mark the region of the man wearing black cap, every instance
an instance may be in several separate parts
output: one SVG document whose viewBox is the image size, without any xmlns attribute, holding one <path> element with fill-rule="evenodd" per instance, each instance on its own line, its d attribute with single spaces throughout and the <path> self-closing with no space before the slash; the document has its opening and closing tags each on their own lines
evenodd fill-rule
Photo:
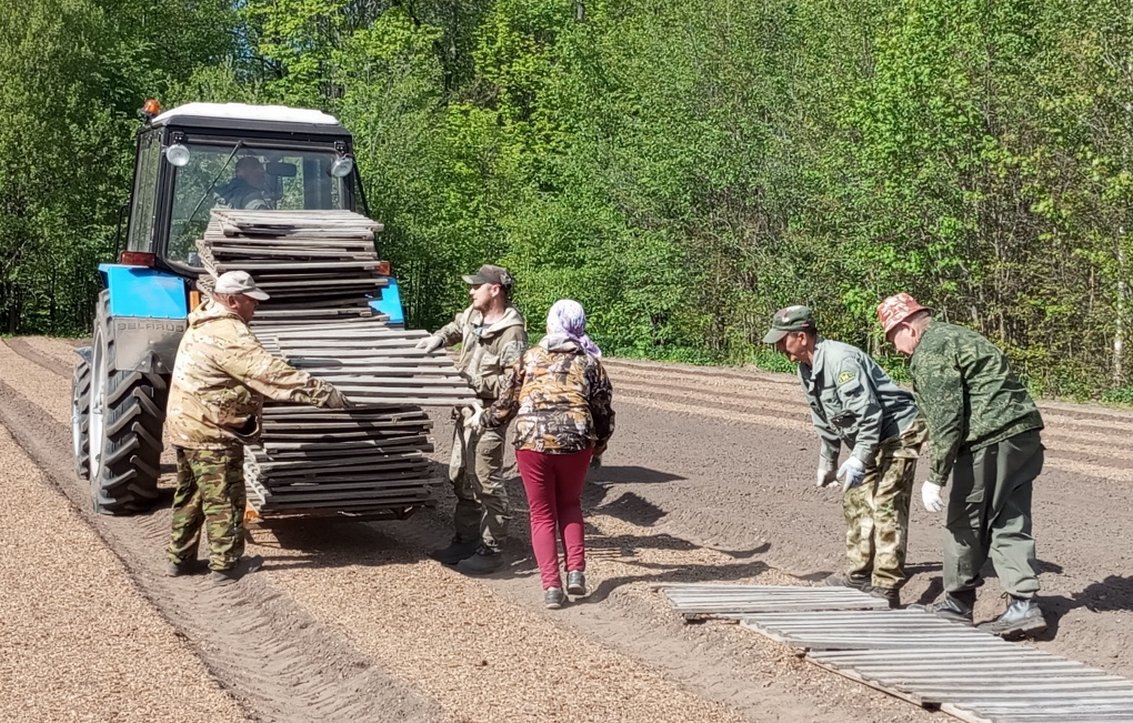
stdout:
<svg viewBox="0 0 1133 723">
<path fill-rule="evenodd" d="M 481 430 L 477 425 L 465 425 L 466 408 L 454 411 L 454 432 L 449 474 L 457 500 L 454 516 L 455 534 L 450 546 L 430 553 L 436 559 L 471 574 L 484 574 L 498 569 L 503 563 L 500 551 L 508 532 L 510 505 L 502 474 L 506 427 Z M 527 347 L 525 320 L 509 300 L 513 279 L 504 267 L 483 264 L 476 273 L 462 277 L 470 286 L 471 305 L 455 316 L 454 320 L 417 344 L 418 348 L 429 352 L 461 342 L 457 367 L 476 393 L 483 407 L 489 406 L 507 385 L 511 368 Z"/>
<path fill-rule="evenodd" d="M 823 487 L 841 481 L 844 514 L 847 525 L 847 573 L 829 576 L 826 584 L 855 587 L 887 600 L 892 608 L 899 604 L 899 591 L 906 579 L 904 570 L 911 490 L 919 451 L 927 433 L 911 394 L 895 385 L 882 369 L 861 349 L 819 336 L 810 308 L 799 305 L 777 310 L 765 339 L 797 365 L 800 380 L 812 412 L 812 422 L 822 441 L 816 477 L 816 486 Z M 838 468 L 839 452 L 843 442 L 851 451 L 849 458 Z"/>
</svg>

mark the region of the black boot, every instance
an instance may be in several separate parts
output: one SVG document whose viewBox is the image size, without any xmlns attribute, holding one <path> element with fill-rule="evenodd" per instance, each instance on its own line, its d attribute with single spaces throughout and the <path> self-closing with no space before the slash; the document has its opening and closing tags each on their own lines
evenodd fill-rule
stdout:
<svg viewBox="0 0 1133 723">
<path fill-rule="evenodd" d="M 872 586 L 869 591 L 869 595 L 886 600 L 890 609 L 898 609 L 900 604 L 900 599 L 899 588 L 891 588 Z"/>
<path fill-rule="evenodd" d="M 460 561 L 472 556 L 477 550 L 480 544 L 478 540 L 466 541 L 462 541 L 459 536 L 454 536 L 447 547 L 430 552 L 429 557 L 447 565 L 457 565 Z"/>
<path fill-rule="evenodd" d="M 821 583 L 825 586 L 840 587 L 847 587 L 860 590 L 864 592 L 869 592 L 871 588 L 871 579 L 869 576 L 859 577 L 851 575 L 839 573 L 834 573 L 823 579 Z"/>
<path fill-rule="evenodd" d="M 504 562 L 502 552 L 482 545 L 475 553 L 457 564 L 457 569 L 463 573 L 476 575 L 494 572 L 502 567 Z"/>
<path fill-rule="evenodd" d="M 1004 638 L 1016 638 L 1039 632 L 1046 628 L 1047 624 L 1038 605 L 1033 599 L 1016 597 L 1004 594 L 1008 601 L 1006 611 L 994 620 L 978 625 L 979 629 Z"/>
<path fill-rule="evenodd" d="M 946 593 L 943 599 L 929 605 L 911 605 L 906 609 L 917 610 L 923 610 L 943 619 L 963 623 L 969 625 L 973 625 L 973 609 L 975 601 L 975 590 L 966 590 L 952 593 Z"/>
</svg>

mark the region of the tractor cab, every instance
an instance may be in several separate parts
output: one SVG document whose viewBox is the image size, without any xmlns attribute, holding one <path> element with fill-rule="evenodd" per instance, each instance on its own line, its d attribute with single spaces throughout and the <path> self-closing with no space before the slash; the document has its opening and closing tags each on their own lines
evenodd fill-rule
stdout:
<svg viewBox="0 0 1133 723">
<path fill-rule="evenodd" d="M 195 244 L 204 232 L 212 208 L 223 207 L 271 212 L 310 209 L 356 209 L 355 198 L 361 192 L 354 169 L 351 135 L 331 116 L 316 110 L 237 104 L 191 103 L 153 116 L 139 135 L 123 263 L 164 268 L 189 277 L 202 271 Z"/>
</svg>

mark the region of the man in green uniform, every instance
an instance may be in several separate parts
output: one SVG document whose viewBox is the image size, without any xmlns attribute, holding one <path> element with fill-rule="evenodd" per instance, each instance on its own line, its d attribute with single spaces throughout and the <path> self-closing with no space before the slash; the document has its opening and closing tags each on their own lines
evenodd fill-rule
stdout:
<svg viewBox="0 0 1133 723">
<path fill-rule="evenodd" d="M 256 442 L 260 434 L 260 421 L 264 398 L 342 410 L 349 404 L 336 388 L 271 356 L 247 326 L 259 302 L 270 298 L 245 271 L 228 271 L 217 279 L 213 295 L 188 316 L 189 326 L 180 343 L 176 357 L 167 408 L 166 429 L 176 453 L 177 487 L 174 495 L 168 574 L 175 577 L 193 571 L 202 524 L 208 536 L 210 578 L 219 585 L 234 582 L 243 571 L 240 564 L 244 549 L 243 524 L 246 496 L 243 475 L 244 445 Z"/>
<path fill-rule="evenodd" d="M 972 624 L 976 590 L 982 583 L 980 572 L 989 555 L 1009 600 L 1005 613 L 979 627 L 1005 637 L 1036 633 L 1047 626 L 1034 597 L 1039 588 L 1031 516 L 1033 481 L 1042 470 L 1044 455 L 1039 433 L 1044 424 L 1037 407 L 1019 379 L 1012 373 L 1002 352 L 981 335 L 966 328 L 934 320 L 931 312 L 906 293 L 898 293 L 879 304 L 877 314 L 886 335 L 900 353 L 911 357 L 909 366 L 919 407 L 926 417 L 932 449 L 930 475 L 921 488 L 924 507 L 936 513 L 946 507 L 941 494 L 951 475 L 952 487 L 948 498 L 943 569 L 945 598 L 925 608 L 942 617 Z"/>
<path fill-rule="evenodd" d="M 457 500 L 454 515 L 455 534 L 449 546 L 431 553 L 432 558 L 471 574 L 489 573 L 502 566 L 501 548 L 507 537 L 511 511 L 503 474 L 506 428 L 482 429 L 476 425 L 465 425 L 465 418 L 473 411 L 466 408 L 453 410 L 454 426 L 449 475 Z M 508 385 L 512 367 L 527 347 L 525 319 L 509 300 L 513 279 L 505 268 L 484 264 L 476 273 L 462 277 L 470 287 L 471 306 L 456 315 L 453 321 L 419 342 L 417 347 L 427 352 L 461 343 L 457 368 L 476 393 L 483 408 L 491 405 Z"/>
<path fill-rule="evenodd" d="M 821 488 L 841 480 L 846 525 L 847 573 L 829 576 L 827 584 L 855 587 L 884 598 L 895 608 L 899 602 L 899 591 L 906 579 L 904 570 L 911 490 L 919 451 L 926 435 L 911 394 L 895 385 L 882 369 L 861 349 L 819 336 L 810 308 L 793 305 L 776 312 L 764 342 L 772 344 L 798 366 L 799 377 L 812 413 L 812 422 L 822 441 L 815 483 Z M 835 472 L 842 442 L 852 451 L 846 461 Z"/>
</svg>

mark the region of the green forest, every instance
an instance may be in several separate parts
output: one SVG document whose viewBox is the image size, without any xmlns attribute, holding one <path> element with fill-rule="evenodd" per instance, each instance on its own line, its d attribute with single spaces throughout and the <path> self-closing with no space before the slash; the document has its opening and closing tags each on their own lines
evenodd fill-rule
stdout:
<svg viewBox="0 0 1133 723">
<path fill-rule="evenodd" d="M 796 302 L 812 304 L 825 334 L 892 357 L 873 319 L 878 300 L 907 289 L 947 319 L 977 328 L 1003 347 L 1036 392 L 1073 397 L 1133 401 L 1129 274 L 1133 247 L 1133 5 L 1112 0 L 454 0 L 38 0 L 4 5 L 0 19 L 0 333 L 82 334 L 88 331 L 101 261 L 112 261 L 121 210 L 128 199 L 139 107 L 150 96 L 167 108 L 190 101 L 278 103 L 333 112 L 353 133 L 372 214 L 387 226 L 378 244 L 402 283 L 412 326 L 434 329 L 467 301 L 459 276 L 488 261 L 508 265 L 517 277 L 516 301 L 535 326 L 555 298 L 574 296 L 589 310 L 591 331 L 607 353 L 703 363 L 775 362 L 759 341 L 775 308 Z"/>
</svg>

